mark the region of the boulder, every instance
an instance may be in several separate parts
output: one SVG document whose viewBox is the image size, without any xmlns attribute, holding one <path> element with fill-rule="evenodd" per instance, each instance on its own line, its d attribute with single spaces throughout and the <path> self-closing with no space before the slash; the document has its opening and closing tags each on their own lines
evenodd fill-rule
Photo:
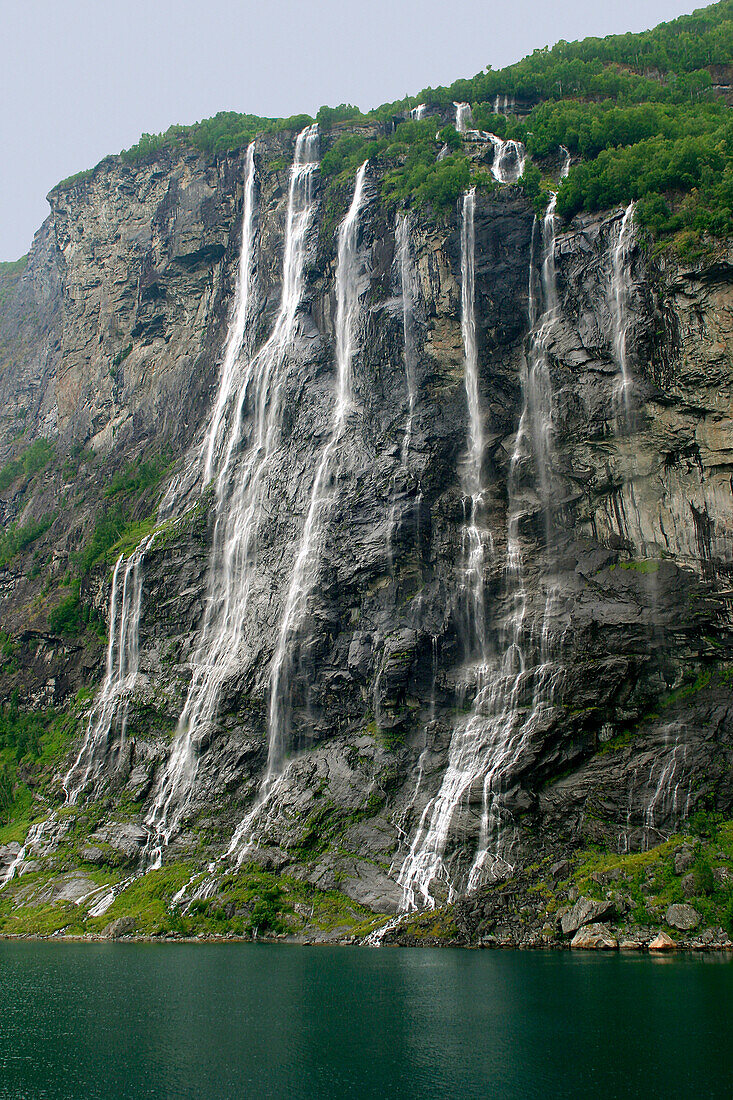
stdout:
<svg viewBox="0 0 733 1100">
<path fill-rule="evenodd" d="M 2 876 L 15 861 L 22 847 L 16 842 L 11 842 L 5 845 L 0 845 L 0 876 Z"/>
<path fill-rule="evenodd" d="M 674 940 L 669 935 L 662 931 L 661 930 L 657 936 L 649 942 L 648 947 L 650 951 L 666 951 L 675 949 L 676 945 Z"/>
<path fill-rule="evenodd" d="M 693 896 L 696 892 L 695 876 L 694 873 L 690 872 L 683 877 L 681 881 L 681 886 L 685 896 L 689 897 Z"/>
<path fill-rule="evenodd" d="M 694 929 L 699 925 L 701 918 L 699 913 L 692 906 L 682 903 L 680 904 L 673 904 L 669 906 L 666 912 L 665 917 L 666 922 L 672 927 L 682 931 L 689 931 Z"/>
<path fill-rule="evenodd" d="M 570 869 L 569 862 L 565 859 L 561 859 L 552 865 L 550 869 L 550 873 L 554 881 L 559 881 L 565 878 L 569 875 Z"/>
<path fill-rule="evenodd" d="M 81 859 L 85 862 L 95 864 L 101 864 L 105 862 L 105 853 L 99 847 L 92 845 L 88 845 L 83 848 L 80 853 Z"/>
<path fill-rule="evenodd" d="M 606 924 L 600 923 L 594 923 L 578 929 L 571 942 L 571 948 L 578 949 L 609 950 L 614 950 L 618 948 L 618 941 Z"/>
<path fill-rule="evenodd" d="M 116 939 L 134 932 L 135 928 L 135 920 L 130 916 L 124 916 L 116 919 L 109 923 L 101 933 L 102 937 L 110 939 Z"/>
<path fill-rule="evenodd" d="M 562 918 L 561 923 L 563 935 L 569 935 L 574 933 L 583 926 L 610 918 L 615 915 L 615 906 L 613 902 L 608 900 L 601 901 L 585 897 L 580 897 L 569 911 Z"/>
<path fill-rule="evenodd" d="M 642 950 L 643 946 L 642 942 L 640 940 L 632 938 L 625 938 L 620 942 L 619 947 L 622 951 Z"/>
<path fill-rule="evenodd" d="M 675 875 L 680 875 L 690 870 L 694 862 L 695 855 L 694 850 L 690 845 L 684 845 L 681 849 L 675 853 L 674 862 Z"/>
</svg>

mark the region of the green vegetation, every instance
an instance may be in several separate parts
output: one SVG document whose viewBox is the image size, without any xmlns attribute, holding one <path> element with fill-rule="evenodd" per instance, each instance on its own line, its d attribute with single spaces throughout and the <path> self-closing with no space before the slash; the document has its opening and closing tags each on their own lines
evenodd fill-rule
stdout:
<svg viewBox="0 0 733 1100">
<path fill-rule="evenodd" d="M 17 523 L 10 526 L 0 537 L 0 567 L 6 565 L 17 555 L 28 549 L 32 543 L 46 533 L 53 523 L 55 516 L 48 515 L 39 520 L 30 519 L 24 524 Z"/>
<path fill-rule="evenodd" d="M 89 627 L 102 642 L 106 641 L 106 627 L 98 611 L 92 605 L 82 602 L 79 579 L 71 581 L 69 594 L 48 614 L 48 625 L 50 630 L 57 634 L 64 634 L 68 636 L 77 636 Z"/>
<path fill-rule="evenodd" d="M 141 457 L 130 463 L 122 470 L 116 472 L 104 492 L 105 497 L 111 498 L 126 494 L 140 495 L 146 490 L 157 485 L 170 468 L 170 457 L 167 453 L 156 455 L 146 460 Z"/>
<path fill-rule="evenodd" d="M 44 438 L 38 438 L 19 457 L 8 462 L 0 470 L 0 491 L 6 489 L 15 481 L 22 476 L 31 477 L 44 469 L 55 456 L 54 446 Z"/>
<path fill-rule="evenodd" d="M 28 261 L 28 256 L 27 254 L 14 261 L 4 261 L 0 262 L 0 279 L 6 276 L 12 276 L 21 274 L 26 269 Z"/>
<path fill-rule="evenodd" d="M 582 895 L 603 899 L 610 884 L 614 884 L 629 900 L 630 906 L 626 920 L 639 925 L 657 927 L 664 924 L 664 915 L 671 903 L 691 904 L 702 916 L 702 927 L 722 927 L 733 937 L 733 822 L 721 820 L 720 815 L 699 811 L 690 821 L 690 832 L 673 837 L 649 851 L 622 855 L 589 849 L 577 856 L 570 880 Z M 692 851 L 691 880 L 685 881 L 685 874 L 675 874 L 674 857 L 683 845 Z"/>
<path fill-rule="evenodd" d="M 134 513 L 147 492 L 156 488 L 170 468 L 170 457 L 167 452 L 146 458 L 139 457 L 114 474 L 104 492 L 104 496 L 109 502 L 98 516 L 89 541 L 77 557 L 76 564 L 80 576 L 87 576 L 96 563 L 103 561 L 111 566 L 121 553 L 128 555 L 155 526 L 155 515 L 148 515 L 141 519 L 135 518 Z"/>
<path fill-rule="evenodd" d="M 59 711 L 49 708 L 27 711 L 18 708 L 17 693 L 12 693 L 10 703 L 0 709 L 0 843 L 22 839 L 34 817 L 33 792 L 42 792 L 51 776 L 54 764 L 58 763 L 77 734 L 80 711 L 84 701 L 80 695 L 68 711 Z"/>
</svg>

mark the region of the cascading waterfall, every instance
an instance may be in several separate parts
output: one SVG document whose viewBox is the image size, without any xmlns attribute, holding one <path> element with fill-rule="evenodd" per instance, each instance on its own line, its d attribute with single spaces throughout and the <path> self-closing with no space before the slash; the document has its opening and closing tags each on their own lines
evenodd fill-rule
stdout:
<svg viewBox="0 0 733 1100">
<path fill-rule="evenodd" d="M 237 829 L 230 844 L 229 852 L 242 858 L 251 843 L 252 826 L 261 807 L 275 791 L 278 779 L 282 776 L 287 746 L 290 703 L 289 684 L 293 660 L 293 650 L 309 598 L 317 578 L 328 515 L 336 493 L 335 480 L 337 472 L 334 463 L 352 405 L 352 361 L 356 345 L 360 296 L 361 263 L 358 242 L 360 216 L 365 200 L 365 185 L 368 160 L 358 169 L 351 206 L 339 228 L 336 279 L 337 312 L 335 325 L 337 378 L 337 390 L 329 438 L 321 454 L 314 480 L 298 553 L 294 566 L 278 634 L 278 640 L 271 666 L 268 724 L 268 757 L 266 771 L 257 803 Z"/>
<path fill-rule="evenodd" d="M 421 121 L 425 117 L 425 113 L 427 109 L 427 105 L 423 103 L 418 105 L 410 110 L 410 119 L 417 121 Z"/>
<path fill-rule="evenodd" d="M 499 659 L 490 660 L 485 618 L 475 612 L 471 633 L 472 649 L 479 659 L 474 667 L 476 690 L 470 716 L 453 730 L 447 768 L 437 795 L 427 803 L 397 881 L 403 888 L 402 911 L 435 905 L 434 888 L 442 883 L 451 899 L 462 884 L 470 892 L 488 878 L 501 876 L 509 867 L 504 835 L 512 820 L 506 794 L 525 747 L 548 713 L 562 672 L 553 657 L 557 650 L 558 595 L 551 583 L 546 585 L 543 614 L 532 616 L 523 565 L 521 527 L 533 499 L 539 499 L 545 518 L 546 539 L 551 544 L 552 489 L 550 468 L 552 451 L 552 402 L 547 345 L 557 314 L 554 255 L 555 233 L 555 196 L 545 215 L 542 233 L 542 263 L 538 271 L 534 223 L 529 282 L 529 350 L 522 378 L 523 404 L 509 475 L 509 511 L 505 581 L 508 612 L 502 632 Z M 462 237 L 462 319 L 469 414 L 469 455 L 464 478 L 472 477 L 478 498 L 482 492 L 480 413 L 475 353 L 473 195 L 464 197 Z M 446 855 L 451 834 L 475 830 L 471 807 L 480 789 L 481 813 L 478 841 L 469 870 L 454 869 L 455 858 Z M 483 568 L 465 572 L 476 586 L 475 603 L 480 611 L 484 597 Z M 467 539 L 470 560 L 473 536 Z M 532 486 L 525 484 L 531 470 Z"/>
<path fill-rule="evenodd" d="M 612 264 L 611 303 L 613 349 L 620 376 L 617 390 L 616 399 L 624 425 L 628 430 L 631 420 L 631 398 L 632 380 L 628 369 L 627 346 L 628 315 L 630 291 L 629 267 L 628 262 L 633 240 L 633 219 L 634 205 L 633 201 L 627 207 L 621 220 L 618 237 L 612 249 Z"/>
<path fill-rule="evenodd" d="M 127 561 L 120 554 L 114 567 L 110 600 L 109 629 L 105 678 L 87 723 L 86 732 L 80 751 L 62 781 L 66 804 L 74 804 L 82 792 L 100 773 L 108 759 L 110 736 L 114 725 L 119 730 L 118 756 L 125 744 L 128 713 L 139 670 L 139 629 L 142 607 L 143 561 L 155 538 L 154 531 L 142 541 Z"/>
<path fill-rule="evenodd" d="M 234 304 L 228 329 L 220 375 L 218 393 L 202 449 L 203 465 L 203 485 L 208 484 L 214 474 L 217 460 L 226 430 L 226 417 L 231 405 L 233 395 L 239 391 L 241 379 L 239 373 L 242 363 L 242 352 L 246 334 L 254 288 L 256 250 L 255 245 L 256 177 L 254 158 L 255 141 L 247 148 L 240 252 Z"/>
<path fill-rule="evenodd" d="M 510 184 L 516 183 L 523 174 L 526 157 L 525 147 L 521 142 L 514 140 L 504 140 L 493 134 L 486 134 L 494 147 L 494 156 L 491 170 L 494 177 L 499 183 Z"/>
<path fill-rule="evenodd" d="M 98 776 L 108 758 L 110 734 L 114 725 L 119 729 L 118 755 L 124 746 L 129 706 L 137 680 L 139 669 L 139 628 L 142 606 L 143 563 L 157 535 L 153 532 L 139 544 L 127 561 L 120 555 L 114 567 L 109 608 L 109 633 L 105 678 L 87 724 L 86 734 L 79 753 L 62 782 L 67 804 L 73 804 L 86 787 Z M 253 243 L 255 174 L 253 141 L 247 149 L 245 175 L 241 246 L 234 308 L 228 330 L 217 398 L 211 417 L 209 428 L 198 458 L 203 467 L 203 485 L 210 480 L 214 458 L 219 446 L 234 385 L 246 328 L 253 277 Z M 160 504 L 158 522 L 173 510 L 177 497 L 178 482 L 173 482 Z"/>
<path fill-rule="evenodd" d="M 465 134 L 473 120 L 470 104 L 463 102 L 459 103 L 455 101 L 454 105 L 456 109 L 455 122 L 455 128 L 460 134 Z"/>
<path fill-rule="evenodd" d="M 497 94 L 494 101 L 493 109 L 493 113 L 497 115 L 501 114 L 506 116 L 515 109 L 515 99 L 506 95 L 502 97 Z"/>
<path fill-rule="evenodd" d="M 50 818 L 32 825 L 28 832 L 21 848 L 0 879 L 0 889 L 4 888 L 20 871 L 23 863 L 33 848 L 39 844 L 44 834 L 54 822 L 55 818 L 53 814 Z"/>
<path fill-rule="evenodd" d="M 415 312 L 419 295 L 417 270 L 410 250 L 410 219 L 408 214 L 398 214 L 395 231 L 396 257 L 402 303 L 403 339 L 403 359 L 408 402 L 408 409 L 400 455 L 400 466 L 403 474 L 408 469 L 417 394 L 417 350 L 415 326 Z M 398 513 L 397 490 L 398 471 L 392 476 L 391 491 L 391 504 L 387 532 L 387 555 L 391 572 L 393 566 L 393 541 Z M 374 684 L 375 704 L 375 716 L 379 709 L 378 691 L 380 675 Z M 418 508 L 422 496 L 418 496 L 417 504 Z"/>
<path fill-rule="evenodd" d="M 226 439 L 213 422 L 206 445 L 212 440 L 212 470 L 215 474 L 215 529 L 209 565 L 208 598 L 203 623 L 193 659 L 192 677 L 172 749 L 146 822 L 151 834 L 149 857 L 153 865 L 157 864 L 185 809 L 197 769 L 199 744 L 214 721 L 223 684 L 243 666 L 247 610 L 255 581 L 254 561 L 257 535 L 262 517 L 263 491 L 280 441 L 284 392 L 288 374 L 288 354 L 297 332 L 297 316 L 303 295 L 305 261 L 316 207 L 315 177 L 318 165 L 318 127 L 312 124 L 298 135 L 289 186 L 281 304 L 269 339 L 238 375 L 238 389 Z M 249 445 L 239 461 L 237 453 L 242 441 L 246 407 L 252 407 Z M 246 327 L 244 284 L 241 277 L 240 310 L 235 311 L 233 325 Z M 237 372 L 233 366 L 231 383 L 222 378 L 220 393 L 234 395 Z M 242 237 L 254 247 L 253 230 Z M 247 285 L 247 302 L 251 293 L 251 280 Z M 228 396 L 216 405 L 227 406 Z M 227 346 L 237 345 L 234 336 Z"/>
<path fill-rule="evenodd" d="M 482 471 L 484 447 L 484 428 L 479 389 L 478 356 L 475 317 L 475 189 L 464 194 L 461 230 L 461 320 L 464 355 L 464 379 L 469 417 L 467 457 L 461 472 L 465 521 L 463 527 L 463 555 L 465 564 L 463 588 L 466 598 L 466 619 L 467 637 L 477 643 L 482 661 L 485 661 L 486 626 L 484 569 L 487 551 L 493 551 L 491 535 L 482 521 L 483 495 Z"/>
</svg>

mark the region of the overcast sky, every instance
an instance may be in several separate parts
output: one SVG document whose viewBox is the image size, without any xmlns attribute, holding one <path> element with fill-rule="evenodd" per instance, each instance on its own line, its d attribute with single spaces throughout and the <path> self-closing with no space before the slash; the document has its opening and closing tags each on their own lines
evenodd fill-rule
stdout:
<svg viewBox="0 0 733 1100">
<path fill-rule="evenodd" d="M 693 0 L 563 0 L 511 0 L 502 4 L 478 0 L 318 0 L 103 0 L 0 0 L 0 259 L 13 259 L 24 253 L 48 211 L 45 195 L 58 180 L 97 163 L 103 156 L 134 144 L 142 132 L 158 132 L 172 123 L 189 123 L 227 109 L 274 117 L 316 111 L 320 105 L 351 101 L 363 109 L 482 71 L 489 63 L 496 69 L 554 41 L 644 29 L 693 9 Z"/>
</svg>

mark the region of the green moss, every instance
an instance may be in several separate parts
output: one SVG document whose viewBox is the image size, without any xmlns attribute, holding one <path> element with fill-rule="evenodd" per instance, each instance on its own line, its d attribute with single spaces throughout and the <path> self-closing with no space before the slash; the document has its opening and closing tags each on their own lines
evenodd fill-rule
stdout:
<svg viewBox="0 0 733 1100">
<path fill-rule="evenodd" d="M 610 565 L 610 570 L 617 568 L 634 571 L 644 575 L 656 573 L 659 569 L 661 563 L 659 559 L 643 559 L 639 560 L 632 560 Z"/>
<path fill-rule="evenodd" d="M 78 735 L 83 718 L 84 700 L 78 697 L 66 710 L 47 709 L 32 711 L 22 711 L 14 701 L 0 709 L 0 843 L 23 840 L 31 824 L 49 815 L 36 801 L 36 796 L 43 798 L 51 782 L 55 770 Z"/>
<path fill-rule="evenodd" d="M 702 923 L 696 934 L 706 927 L 728 926 L 729 913 L 733 911 L 733 878 L 716 880 L 714 869 L 722 866 L 733 877 L 733 823 L 705 815 L 705 836 L 699 837 L 692 833 L 678 834 L 648 851 L 622 855 L 590 849 L 577 854 L 569 883 L 573 883 L 582 895 L 602 899 L 609 887 L 631 898 L 632 908 L 622 925 L 630 920 L 638 924 L 657 926 L 664 923 L 664 915 L 670 904 L 689 903 L 701 914 Z M 675 874 L 674 856 L 684 843 L 695 848 L 692 892 L 684 893 L 681 876 Z M 600 883 L 594 876 L 605 876 Z"/>
</svg>

